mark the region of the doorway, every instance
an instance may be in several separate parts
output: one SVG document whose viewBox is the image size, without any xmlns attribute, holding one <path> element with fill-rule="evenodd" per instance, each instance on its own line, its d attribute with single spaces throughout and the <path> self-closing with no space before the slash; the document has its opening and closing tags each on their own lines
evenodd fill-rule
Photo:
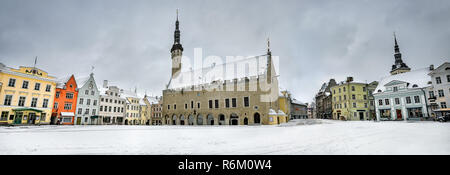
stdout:
<svg viewBox="0 0 450 175">
<path fill-rule="evenodd" d="M 397 109 L 396 112 L 397 116 L 397 120 L 402 120 L 402 113 L 400 109 Z"/>
<path fill-rule="evenodd" d="M 364 112 L 359 112 L 359 117 L 361 121 L 364 120 Z"/>
<path fill-rule="evenodd" d="M 248 118 L 246 116 L 244 119 L 244 125 L 248 125 Z"/>
</svg>

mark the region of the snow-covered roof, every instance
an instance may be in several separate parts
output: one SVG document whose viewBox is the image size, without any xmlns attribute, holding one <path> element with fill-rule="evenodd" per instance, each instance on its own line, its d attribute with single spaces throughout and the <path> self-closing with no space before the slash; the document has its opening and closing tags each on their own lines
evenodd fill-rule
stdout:
<svg viewBox="0 0 450 175">
<path fill-rule="evenodd" d="M 253 77 L 260 75 L 265 74 L 267 67 L 267 55 L 263 55 L 259 56 L 248 57 L 243 59 L 238 60 L 234 60 L 221 64 L 212 63 L 211 65 L 194 70 L 190 68 L 183 67 L 179 74 L 171 79 L 168 85 L 168 89 L 172 89 L 207 84 L 217 81 L 217 82 L 222 81 L 237 79 Z"/>
<path fill-rule="evenodd" d="M 143 98 L 142 97 L 139 101 L 139 104 L 142 105 L 146 105 L 146 103 L 145 103 Z"/>
<path fill-rule="evenodd" d="M 77 83 L 77 86 L 81 88 L 81 87 L 85 85 L 88 80 L 90 79 L 90 75 L 81 75 L 79 76 L 75 76 L 75 79 Z"/>
<path fill-rule="evenodd" d="M 286 116 L 286 115 L 282 110 L 278 110 L 278 111 L 277 115 L 282 116 Z"/>
<path fill-rule="evenodd" d="M 417 88 L 421 88 L 426 87 L 428 86 L 428 82 L 432 79 L 428 76 L 429 71 L 430 72 L 429 68 L 421 68 L 423 69 L 419 69 L 408 72 L 392 75 L 383 78 L 378 82 L 380 82 L 374 92 L 374 94 L 379 93 L 378 91 L 381 90 L 383 93 L 386 89 L 385 85 L 395 80 L 409 83 L 408 87 L 406 88 L 411 88 L 412 86 L 417 85 Z"/>
<path fill-rule="evenodd" d="M 158 101 L 157 97 L 148 96 L 146 97 L 150 104 L 158 104 L 159 103 L 159 99 Z"/>
<path fill-rule="evenodd" d="M 138 93 L 133 92 L 135 91 L 128 90 L 125 90 L 121 91 L 121 96 L 125 98 L 139 98 L 137 94 Z"/>
<path fill-rule="evenodd" d="M 268 116 L 269 115 L 279 115 L 274 111 L 276 110 L 270 109 L 269 110 Z"/>
<path fill-rule="evenodd" d="M 60 89 L 64 87 L 64 86 L 68 81 L 71 77 L 73 75 L 69 75 L 61 77 L 56 80 L 57 81 L 56 88 L 59 88 Z"/>
<path fill-rule="evenodd" d="M 305 106 L 307 105 L 302 102 L 296 99 L 292 99 L 292 103 L 301 105 L 305 105 Z"/>
</svg>

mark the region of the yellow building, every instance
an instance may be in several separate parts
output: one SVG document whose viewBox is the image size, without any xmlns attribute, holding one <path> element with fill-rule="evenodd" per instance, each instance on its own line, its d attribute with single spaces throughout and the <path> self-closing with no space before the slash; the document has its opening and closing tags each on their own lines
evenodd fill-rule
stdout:
<svg viewBox="0 0 450 175">
<path fill-rule="evenodd" d="M 0 124 L 14 124 L 18 125 L 25 124 L 49 124 L 53 107 L 56 83 L 56 78 L 48 75 L 48 73 L 40 69 L 33 67 L 19 67 L 19 69 L 10 68 L 1 63 L 0 64 L 0 94 L 1 102 L 0 109 L 1 115 L 0 120 Z"/>
<path fill-rule="evenodd" d="M 346 120 L 366 120 L 370 119 L 370 106 L 369 99 L 368 84 L 364 83 L 360 83 L 354 82 L 352 77 L 348 77 L 346 82 L 342 82 L 335 86 L 331 88 L 332 97 L 333 113 L 333 119 Z"/>
<path fill-rule="evenodd" d="M 126 99 L 125 106 L 125 112 L 126 110 L 125 117 L 125 125 L 138 125 L 142 124 L 141 121 L 141 107 L 140 102 L 141 98 L 138 97 L 136 90 L 134 92 L 130 91 L 121 90 L 121 97 L 123 97 Z"/>
</svg>

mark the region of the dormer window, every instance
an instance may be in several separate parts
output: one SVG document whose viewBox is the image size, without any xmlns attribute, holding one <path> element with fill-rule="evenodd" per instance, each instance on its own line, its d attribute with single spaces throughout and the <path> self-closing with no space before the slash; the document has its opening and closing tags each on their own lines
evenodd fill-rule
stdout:
<svg viewBox="0 0 450 175">
<path fill-rule="evenodd" d="M 396 92 L 398 91 L 398 87 L 393 87 L 393 91 Z"/>
<path fill-rule="evenodd" d="M 411 87 L 416 88 L 419 86 L 416 84 L 415 84 Z"/>
</svg>

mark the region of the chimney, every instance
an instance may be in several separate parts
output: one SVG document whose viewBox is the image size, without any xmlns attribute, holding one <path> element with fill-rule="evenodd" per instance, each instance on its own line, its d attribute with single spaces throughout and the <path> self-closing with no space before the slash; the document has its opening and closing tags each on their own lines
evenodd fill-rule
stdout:
<svg viewBox="0 0 450 175">
<path fill-rule="evenodd" d="M 108 86 L 108 80 L 104 80 L 103 83 L 103 88 L 107 88 Z"/>
<path fill-rule="evenodd" d="M 353 81 L 353 77 L 347 77 L 346 83 L 347 82 L 348 83 Z"/>
<path fill-rule="evenodd" d="M 434 70 L 434 65 L 432 63 L 429 68 L 430 71 Z"/>
</svg>

